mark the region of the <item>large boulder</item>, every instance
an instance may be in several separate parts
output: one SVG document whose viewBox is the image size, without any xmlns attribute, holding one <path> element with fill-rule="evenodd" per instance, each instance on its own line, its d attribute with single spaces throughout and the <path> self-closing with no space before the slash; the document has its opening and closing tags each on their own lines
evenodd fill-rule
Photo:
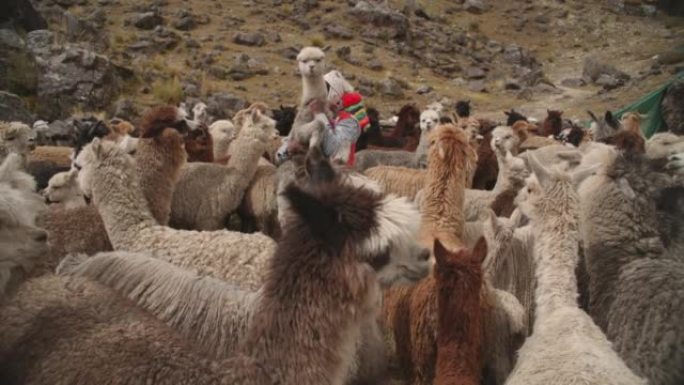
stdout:
<svg viewBox="0 0 684 385">
<path fill-rule="evenodd" d="M 38 73 L 37 66 L 32 54 L 30 53 L 24 40 L 12 29 L 0 29 L 0 88 L 19 95 L 31 95 L 35 93 L 37 87 Z"/>
<path fill-rule="evenodd" d="M 46 21 L 34 8 L 30 0 L 0 0 L 0 23 L 4 23 L 10 21 L 21 28 L 26 31 L 31 31 L 41 29 L 45 29 L 49 26 Z"/>
<path fill-rule="evenodd" d="M 630 76 L 624 72 L 619 70 L 613 66 L 602 62 L 595 58 L 591 57 L 587 57 L 584 62 L 582 76 L 586 83 L 595 83 L 602 78 L 604 82 L 608 78 L 613 78 L 619 81 L 626 81 L 630 79 Z"/>
<path fill-rule="evenodd" d="M 35 120 L 35 116 L 30 112 L 22 99 L 17 95 L 4 91 L 0 91 L 0 121 L 20 121 L 30 125 Z"/>
<path fill-rule="evenodd" d="M 400 13 L 379 5 L 370 3 L 366 1 L 359 1 L 349 11 L 350 16 L 363 24 L 363 28 L 369 31 L 373 31 L 377 34 L 381 34 L 383 31 L 387 31 L 392 38 L 402 39 L 406 37 L 408 29 L 408 20 L 406 16 Z M 368 28 L 369 24 L 373 28 Z"/>
<path fill-rule="evenodd" d="M 84 110 L 102 110 L 108 108 L 117 97 L 123 86 L 123 77 L 127 76 L 127 71 L 113 64 L 107 57 L 84 48 L 67 45 L 63 46 L 55 45 L 53 35 L 48 31 L 35 31 L 28 34 L 27 40 L 29 49 L 36 58 L 40 71 L 40 76 L 38 81 L 36 111 L 42 119 L 53 120 L 68 116 L 75 107 Z"/>
<path fill-rule="evenodd" d="M 235 113 L 244 108 L 248 107 L 248 103 L 245 99 L 227 92 L 219 92 L 210 96 L 207 100 L 208 113 L 218 119 L 231 119 Z"/>
<path fill-rule="evenodd" d="M 679 135 L 684 135 L 684 79 L 679 79 L 670 85 L 666 91 L 661 104 L 661 111 L 665 122 L 669 130 Z"/>
</svg>

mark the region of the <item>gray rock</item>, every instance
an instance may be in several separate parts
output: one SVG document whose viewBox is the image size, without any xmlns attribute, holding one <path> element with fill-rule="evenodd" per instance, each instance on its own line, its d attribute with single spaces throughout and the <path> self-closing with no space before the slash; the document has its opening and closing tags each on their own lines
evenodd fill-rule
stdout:
<svg viewBox="0 0 684 385">
<path fill-rule="evenodd" d="M 0 121 L 20 121 L 30 125 L 35 121 L 35 116 L 31 113 L 23 100 L 17 95 L 4 91 L 0 91 Z"/>
<path fill-rule="evenodd" d="M 29 32 L 26 37 L 26 42 L 27 46 L 32 53 L 38 57 L 45 57 L 49 55 L 51 47 L 54 42 L 54 35 L 51 31 L 47 30 L 34 30 L 36 31 Z"/>
<path fill-rule="evenodd" d="M 377 59 L 373 58 L 374 59 L 369 60 L 367 64 L 368 68 L 375 71 L 379 71 L 383 69 L 384 69 L 384 67 L 382 63 Z"/>
<path fill-rule="evenodd" d="M 399 82 L 395 79 L 385 79 L 378 83 L 376 87 L 377 92 L 384 96 L 392 97 L 396 98 L 400 98 L 404 96 L 403 88 Z"/>
<path fill-rule="evenodd" d="M 659 55 L 657 61 L 661 64 L 675 64 L 684 61 L 684 46 L 680 46 L 672 49 Z"/>
<path fill-rule="evenodd" d="M 522 87 L 519 81 L 515 79 L 509 79 L 507 80 L 506 80 L 504 85 L 504 89 L 509 90 L 520 90 Z"/>
<path fill-rule="evenodd" d="M 18 50 L 26 49 L 26 44 L 22 38 L 12 29 L 0 29 L 0 47 L 4 48 L 6 47 Z"/>
<path fill-rule="evenodd" d="M 8 21 L 27 32 L 35 30 L 48 28 L 47 22 L 35 8 L 30 0 L 2 0 L 0 3 L 0 25 Z"/>
<path fill-rule="evenodd" d="M 135 15 L 129 19 L 130 24 L 134 25 L 136 28 L 144 30 L 151 30 L 163 23 L 163 19 L 160 15 L 155 12 L 146 12 Z"/>
<path fill-rule="evenodd" d="M 416 91 L 416 93 L 420 95 L 427 94 L 433 91 L 433 89 L 431 86 L 427 85 L 422 85 L 424 86 L 420 86 Z"/>
<path fill-rule="evenodd" d="M 36 89 L 39 75 L 35 58 L 28 49 L 27 45 L 24 41 L 14 30 L 6 29 L 0 29 L 0 89 L 23 96 L 34 94 Z"/>
<path fill-rule="evenodd" d="M 603 63 L 592 57 L 587 57 L 584 62 L 582 74 L 583 79 L 588 83 L 590 82 L 595 83 L 603 74 L 614 78 L 618 80 L 626 81 L 630 79 L 629 75 L 619 70 L 613 66 Z"/>
<path fill-rule="evenodd" d="M 296 60 L 296 58 L 298 54 L 301 49 L 301 47 L 293 46 L 285 48 L 284 49 L 280 51 L 281 57 L 282 56 L 287 59 L 292 60 Z"/>
<path fill-rule="evenodd" d="M 197 23 L 192 15 L 187 15 L 178 19 L 173 22 L 173 27 L 179 30 L 186 31 L 188 31 L 194 29 L 197 25 Z"/>
<path fill-rule="evenodd" d="M 341 25 L 337 24 L 327 24 L 323 29 L 323 34 L 328 38 L 352 39 L 354 35 L 351 30 Z"/>
<path fill-rule="evenodd" d="M 408 20 L 405 15 L 400 13 L 362 0 L 357 2 L 354 7 L 349 10 L 349 14 L 357 21 L 360 22 L 363 27 L 364 32 L 380 33 L 379 29 L 384 29 L 393 38 L 402 38 L 406 37 L 408 26 Z M 369 24 L 373 28 L 367 28 Z"/>
<path fill-rule="evenodd" d="M 109 114 L 110 116 L 126 120 L 131 121 L 138 117 L 139 115 L 137 104 L 131 100 L 126 98 L 116 101 L 109 110 Z"/>
<path fill-rule="evenodd" d="M 229 71 L 224 67 L 220 65 L 214 65 L 216 66 L 211 66 L 208 70 L 209 75 L 219 80 L 227 80 Z M 233 80 L 242 80 L 247 78 L 249 76 L 246 76 L 242 78 L 233 78 Z"/>
<path fill-rule="evenodd" d="M 233 36 L 233 42 L 237 44 L 249 46 L 262 46 L 266 44 L 266 41 L 263 35 L 259 33 L 249 33 L 239 32 Z"/>
<path fill-rule="evenodd" d="M 483 69 L 479 67 L 470 67 L 466 70 L 465 77 L 469 79 L 482 79 L 486 77 L 486 71 Z"/>
<path fill-rule="evenodd" d="M 240 110 L 248 107 L 247 101 L 239 97 L 227 92 L 218 92 L 208 97 L 207 104 L 209 114 L 217 119 L 231 119 L 234 114 Z"/>
<path fill-rule="evenodd" d="M 463 5 L 463 9 L 467 11 L 468 12 L 476 14 L 481 14 L 485 12 L 489 9 L 488 5 L 482 0 L 466 0 Z"/>
<path fill-rule="evenodd" d="M 473 92 L 487 92 L 487 88 L 485 82 L 482 80 L 473 80 L 468 83 L 468 89 Z"/>
<path fill-rule="evenodd" d="M 601 74 L 595 82 L 595 84 L 602 86 L 606 90 L 610 90 L 621 87 L 625 83 L 623 79 L 620 79 L 612 75 L 605 74 Z"/>
<path fill-rule="evenodd" d="M 232 79 L 237 81 L 247 79 L 257 75 L 267 75 L 269 72 L 265 63 L 261 60 L 253 58 L 244 53 L 236 56 L 233 66 L 229 69 L 227 73 Z"/>
<path fill-rule="evenodd" d="M 36 129 L 35 132 L 37 136 L 37 140 L 40 145 L 72 146 L 73 146 L 76 131 L 76 127 L 73 120 L 69 119 L 70 120 L 54 120 L 45 127 Z"/>
<path fill-rule="evenodd" d="M 566 78 L 568 79 L 563 79 L 560 84 L 563 86 L 573 88 L 578 88 L 586 85 L 586 82 L 581 78 Z"/>
</svg>

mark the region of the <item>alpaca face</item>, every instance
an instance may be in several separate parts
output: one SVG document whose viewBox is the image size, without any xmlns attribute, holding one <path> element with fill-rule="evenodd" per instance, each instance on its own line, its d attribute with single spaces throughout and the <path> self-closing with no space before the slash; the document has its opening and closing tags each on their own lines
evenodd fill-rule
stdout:
<svg viewBox="0 0 684 385">
<path fill-rule="evenodd" d="M 258 138 L 261 142 L 267 142 L 278 138 L 278 132 L 276 129 L 276 124 L 275 120 L 262 113 L 258 109 L 254 109 L 246 120 L 243 130 L 247 130 Z"/>
<path fill-rule="evenodd" d="M 214 141 L 219 142 L 230 141 L 235 138 L 235 126 L 231 121 L 227 120 L 220 120 L 211 124 L 209 130 L 212 137 Z"/>
<path fill-rule="evenodd" d="M 28 125 L 18 122 L 10 122 L 4 127 L 0 125 L 0 140 L 5 147 L 11 152 L 17 153 L 23 155 L 27 154 L 36 147 L 35 136 Z"/>
<path fill-rule="evenodd" d="M 325 68 L 324 61 L 325 55 L 323 51 L 315 47 L 304 47 L 297 56 L 298 65 L 300 73 L 303 77 L 314 77 L 323 76 Z"/>
<path fill-rule="evenodd" d="M 421 132 L 427 132 L 431 130 L 439 124 L 439 115 L 436 111 L 432 110 L 426 110 L 421 113 L 420 118 L 420 126 Z"/>
<path fill-rule="evenodd" d="M 82 195 L 82 193 L 78 187 L 77 178 L 78 173 L 75 169 L 70 171 L 57 173 L 49 180 L 48 185 L 43 192 L 43 195 L 47 203 L 59 203 L 79 199 Z"/>
<path fill-rule="evenodd" d="M 520 138 L 514 132 L 511 127 L 505 126 L 500 126 L 495 128 L 492 132 L 491 146 L 492 150 L 502 153 L 510 152 L 517 153 L 520 143 Z"/>
<path fill-rule="evenodd" d="M 680 153 L 678 154 L 672 155 L 668 157 L 668 162 L 666 166 L 666 169 L 680 175 L 684 175 L 684 153 Z"/>
<path fill-rule="evenodd" d="M 468 141 L 467 135 L 462 129 L 450 124 L 445 124 L 437 127 L 430 136 L 430 140 L 428 156 L 428 164 L 438 164 L 438 162 L 429 159 L 441 159 L 441 163 L 451 164 L 459 161 L 463 162 L 467 160 L 467 151 L 470 147 Z"/>
</svg>

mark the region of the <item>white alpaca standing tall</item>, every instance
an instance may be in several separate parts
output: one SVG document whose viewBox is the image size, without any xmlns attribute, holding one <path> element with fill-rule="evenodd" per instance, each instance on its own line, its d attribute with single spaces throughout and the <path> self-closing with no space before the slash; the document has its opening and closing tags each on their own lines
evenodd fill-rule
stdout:
<svg viewBox="0 0 684 385">
<path fill-rule="evenodd" d="M 308 143 L 311 137 L 314 133 L 323 129 L 321 122 L 314 120 L 314 116 L 309 109 L 310 103 L 320 103 L 327 110 L 327 91 L 326 84 L 323 77 L 325 69 L 325 53 L 320 49 L 316 47 L 304 47 L 300 52 L 297 57 L 299 71 L 302 79 L 302 94 L 297 115 L 294 120 L 292 130 L 290 131 L 289 140 L 295 140 L 301 143 Z"/>
<path fill-rule="evenodd" d="M 585 312 L 578 307 L 577 298 L 578 294 L 575 270 L 578 260 L 579 222 L 579 199 L 573 184 L 587 174 L 581 170 L 572 176 L 556 170 L 547 170 L 531 155 L 529 163 L 536 176 L 528 181 L 529 199 L 520 206 L 532 220 L 534 232 L 538 234 L 534 248 L 537 284 L 535 293 L 536 315 L 533 334 L 528 338 L 520 350 L 517 364 L 506 383 L 510 385 L 572 385 L 576 384 L 597 385 L 625 385 L 646 383 L 629 369 L 612 348 L 606 336 Z"/>
</svg>

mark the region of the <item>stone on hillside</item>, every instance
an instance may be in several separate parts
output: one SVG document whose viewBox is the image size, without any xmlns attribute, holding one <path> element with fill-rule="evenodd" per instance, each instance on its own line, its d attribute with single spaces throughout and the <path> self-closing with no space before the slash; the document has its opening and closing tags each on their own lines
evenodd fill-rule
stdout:
<svg viewBox="0 0 684 385">
<path fill-rule="evenodd" d="M 109 114 L 110 116 L 126 120 L 131 121 L 139 116 L 137 104 L 130 99 L 121 99 L 114 103 L 109 110 Z"/>
<path fill-rule="evenodd" d="M 487 90 L 486 83 L 482 80 L 473 80 L 468 83 L 468 87 L 470 91 L 475 92 L 487 92 Z"/>
<path fill-rule="evenodd" d="M 233 42 L 240 45 L 253 46 L 262 46 L 266 43 L 265 39 L 263 35 L 259 33 L 249 33 L 239 32 L 233 36 Z"/>
<path fill-rule="evenodd" d="M 431 86 L 427 85 L 422 85 L 424 86 L 420 86 L 416 91 L 416 93 L 420 95 L 427 94 L 433 91 L 433 89 Z"/>
<path fill-rule="evenodd" d="M 354 7 L 349 10 L 350 15 L 356 20 L 362 23 L 365 31 L 381 29 L 389 29 L 392 38 L 401 38 L 405 37 L 408 29 L 408 20 L 405 15 L 387 8 L 369 3 L 369 2 L 361 0 L 356 3 Z M 369 24 L 373 28 L 368 28 Z"/>
<path fill-rule="evenodd" d="M 489 9 L 488 5 L 482 0 L 466 0 L 463 5 L 463 9 L 467 11 L 468 12 L 476 14 L 481 14 L 485 12 Z"/>
<path fill-rule="evenodd" d="M 240 110 L 248 107 L 247 101 L 237 96 L 227 92 L 219 92 L 213 94 L 207 98 L 208 113 L 217 119 L 230 119 Z"/>
<path fill-rule="evenodd" d="M 352 39 L 354 35 L 351 30 L 341 25 L 334 24 L 332 25 L 327 25 L 323 28 L 323 32 L 327 39 L 328 38 Z"/>
<path fill-rule="evenodd" d="M 395 79 L 385 79 L 380 82 L 376 85 L 377 91 L 384 96 L 387 96 L 396 98 L 400 98 L 404 96 L 403 88 L 399 82 Z"/>
<path fill-rule="evenodd" d="M 586 85 L 586 82 L 581 78 L 566 78 L 568 79 L 563 79 L 560 84 L 563 86 L 572 88 L 576 88 L 581 87 Z"/>
<path fill-rule="evenodd" d="M 588 83 L 594 83 L 603 75 L 607 75 L 619 80 L 626 81 L 630 79 L 630 76 L 624 72 L 619 70 L 611 65 L 603 63 L 592 57 L 587 57 L 584 62 L 582 74 L 583 79 Z"/>
<path fill-rule="evenodd" d="M 157 26 L 163 24 L 163 19 L 158 13 L 154 12 L 145 12 L 133 16 L 128 20 L 130 24 L 134 25 L 136 28 L 144 30 L 152 30 Z"/>
<path fill-rule="evenodd" d="M 480 67 L 476 67 L 472 66 L 474 67 L 470 67 L 466 70 L 465 77 L 469 79 L 482 79 L 486 77 L 486 71 Z"/>
<path fill-rule="evenodd" d="M 25 123 L 31 125 L 35 119 L 35 117 L 28 109 L 23 100 L 16 95 L 5 91 L 0 91 L 0 121 L 20 121 Z"/>
</svg>

